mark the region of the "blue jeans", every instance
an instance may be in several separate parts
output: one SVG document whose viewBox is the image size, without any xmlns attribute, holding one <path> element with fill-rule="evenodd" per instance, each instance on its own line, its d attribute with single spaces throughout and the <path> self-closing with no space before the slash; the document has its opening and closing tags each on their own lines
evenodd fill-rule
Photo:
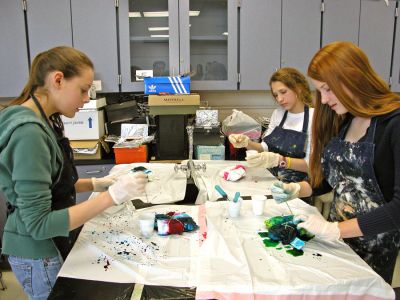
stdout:
<svg viewBox="0 0 400 300">
<path fill-rule="evenodd" d="M 56 257 L 40 259 L 31 259 L 13 256 L 9 256 L 8 260 L 15 276 L 22 286 L 25 292 L 29 297 L 30 300 L 45 300 L 47 299 L 54 284 L 58 273 L 63 262 L 61 257 Z"/>
</svg>

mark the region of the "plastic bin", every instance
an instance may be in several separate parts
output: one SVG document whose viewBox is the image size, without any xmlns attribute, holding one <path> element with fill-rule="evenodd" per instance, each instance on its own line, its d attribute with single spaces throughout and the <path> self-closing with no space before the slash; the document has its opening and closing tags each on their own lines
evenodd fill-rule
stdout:
<svg viewBox="0 0 400 300">
<path fill-rule="evenodd" d="M 147 145 L 142 145 L 137 148 L 113 148 L 114 150 L 115 156 L 115 160 L 116 164 L 123 164 L 139 162 L 147 162 Z"/>
</svg>

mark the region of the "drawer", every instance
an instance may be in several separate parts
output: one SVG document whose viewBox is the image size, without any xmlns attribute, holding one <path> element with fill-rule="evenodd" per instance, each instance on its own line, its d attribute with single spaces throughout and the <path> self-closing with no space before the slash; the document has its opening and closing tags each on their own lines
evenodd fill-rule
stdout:
<svg viewBox="0 0 400 300">
<path fill-rule="evenodd" d="M 79 178 L 103 177 L 109 174 L 109 172 L 114 165 L 115 164 L 107 164 L 103 165 L 80 165 L 76 166 L 78 173 Z"/>
<path fill-rule="evenodd" d="M 108 175 L 114 164 L 105 164 L 103 165 L 80 165 L 76 166 L 79 178 L 90 178 L 94 177 L 99 178 Z M 84 192 L 82 193 L 77 193 L 76 198 L 76 202 L 79 203 L 84 201 L 88 199 L 91 194 L 91 192 Z"/>
</svg>

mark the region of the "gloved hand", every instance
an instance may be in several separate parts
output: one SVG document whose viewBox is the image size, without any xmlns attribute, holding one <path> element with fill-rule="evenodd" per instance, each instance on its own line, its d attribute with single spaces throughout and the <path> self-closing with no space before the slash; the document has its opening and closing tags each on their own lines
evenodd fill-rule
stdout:
<svg viewBox="0 0 400 300">
<path fill-rule="evenodd" d="M 115 183 L 116 179 L 114 177 L 108 176 L 106 177 L 98 178 L 92 177 L 91 179 L 93 188 L 93 192 L 103 192 L 107 190 L 109 186 L 110 186 Z"/>
<path fill-rule="evenodd" d="M 291 200 L 295 198 L 298 198 L 301 187 L 299 183 L 289 183 L 277 182 L 275 183 L 274 183 L 271 189 L 272 195 L 276 202 L 278 203 L 282 203 Z"/>
<path fill-rule="evenodd" d="M 294 217 L 293 221 L 297 223 L 297 228 L 303 228 L 310 233 L 315 235 L 316 237 L 326 241 L 330 241 L 331 242 L 339 240 L 340 236 L 340 230 L 338 226 L 338 222 L 329 222 L 324 219 L 321 214 L 313 214 L 311 215 L 299 215 Z"/>
<path fill-rule="evenodd" d="M 230 142 L 234 147 L 235 148 L 243 148 L 248 146 L 249 141 L 249 137 L 245 135 L 241 134 L 230 134 L 228 138 Z"/>
<path fill-rule="evenodd" d="M 259 167 L 270 168 L 277 167 L 279 164 L 280 159 L 280 155 L 276 153 L 272 152 L 260 152 L 262 153 L 253 154 L 246 157 L 247 162 L 249 167 Z"/>
<path fill-rule="evenodd" d="M 147 175 L 141 172 L 137 172 L 135 173 L 130 173 L 120 176 L 114 184 L 109 187 L 108 191 L 116 205 L 118 205 L 142 195 L 145 190 L 145 186 L 148 181 L 147 179 Z"/>
</svg>

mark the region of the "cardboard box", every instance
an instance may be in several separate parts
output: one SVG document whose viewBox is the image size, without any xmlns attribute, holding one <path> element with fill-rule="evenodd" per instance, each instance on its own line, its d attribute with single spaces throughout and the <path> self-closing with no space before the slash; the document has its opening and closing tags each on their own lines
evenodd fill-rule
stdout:
<svg viewBox="0 0 400 300">
<path fill-rule="evenodd" d="M 198 106 L 151 106 L 153 107 L 149 107 L 149 114 L 154 116 L 165 115 L 186 115 L 195 114 L 196 110 L 200 107 Z"/>
<path fill-rule="evenodd" d="M 97 140 L 104 136 L 105 131 L 104 122 L 104 111 L 100 110 L 83 110 L 76 113 L 74 118 L 68 118 L 62 115 L 62 120 L 64 124 L 65 136 L 72 140 Z"/>
<path fill-rule="evenodd" d="M 149 101 L 148 99 L 149 107 L 149 113 L 152 115 L 180 115 L 195 114 L 198 109 L 200 105 L 200 95 L 196 94 L 190 94 L 188 95 L 149 95 Z"/>
<path fill-rule="evenodd" d="M 75 160 L 88 160 L 101 159 L 103 151 L 102 150 L 102 146 L 100 140 L 82 140 L 78 141 L 70 141 L 71 148 L 73 149 L 73 155 Z M 84 149 L 92 153 L 77 153 L 78 149 L 82 150 L 83 149 Z"/>
<path fill-rule="evenodd" d="M 88 103 L 84 104 L 83 108 L 81 110 L 97 110 L 105 106 L 106 106 L 106 99 L 104 96 L 103 98 L 95 99 L 90 100 Z"/>
<path fill-rule="evenodd" d="M 201 145 L 195 146 L 195 155 L 196 159 L 203 160 L 224 160 L 225 158 L 225 146 L 221 144 L 222 145 L 214 146 L 207 146 Z"/>
<path fill-rule="evenodd" d="M 157 94 L 161 93 L 178 94 L 190 94 L 190 76 L 175 76 L 173 77 L 144 77 L 145 94 Z"/>
<path fill-rule="evenodd" d="M 150 107 L 153 106 L 200 106 L 200 95 L 198 94 L 189 94 L 185 95 L 175 94 L 173 95 L 149 95 L 148 100 L 148 104 Z"/>
</svg>

